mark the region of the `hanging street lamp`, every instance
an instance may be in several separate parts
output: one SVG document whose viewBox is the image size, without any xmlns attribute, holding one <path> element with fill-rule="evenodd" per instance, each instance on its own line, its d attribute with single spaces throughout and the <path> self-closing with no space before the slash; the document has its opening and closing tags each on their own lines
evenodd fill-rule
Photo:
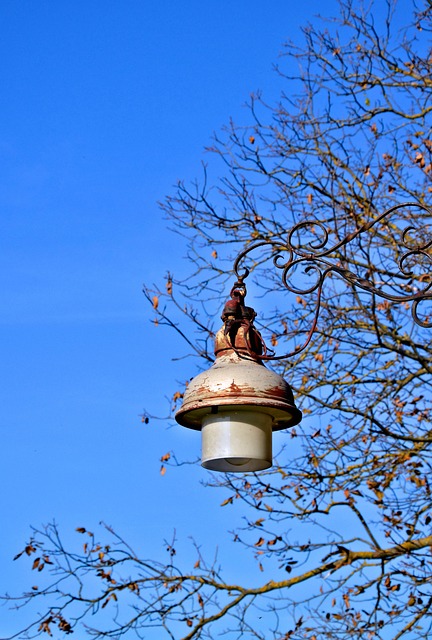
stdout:
<svg viewBox="0 0 432 640">
<path fill-rule="evenodd" d="M 230 300 L 226 303 L 222 315 L 224 326 L 216 333 L 215 344 L 216 360 L 211 368 L 195 377 L 189 384 L 184 395 L 183 402 L 175 417 L 178 423 L 183 426 L 202 430 L 202 466 L 211 470 L 240 472 L 264 470 L 272 465 L 272 431 L 292 427 L 300 422 L 302 415 L 294 402 L 293 392 L 288 384 L 280 375 L 265 367 L 262 361 L 265 346 L 261 336 L 254 326 L 255 310 L 244 305 L 246 289 L 241 280 L 233 287 Z"/>
<path fill-rule="evenodd" d="M 202 466 L 215 471 L 243 473 L 249 471 L 259 471 L 272 466 L 272 432 L 293 427 L 301 421 L 301 411 L 296 407 L 292 390 L 284 378 L 265 366 L 264 361 L 284 359 L 300 353 L 308 346 L 316 329 L 321 306 L 321 297 L 324 281 L 331 273 L 336 274 L 352 286 L 396 303 L 412 302 L 412 314 L 414 322 L 423 327 L 432 328 L 432 321 L 418 316 L 417 309 L 420 302 L 432 299 L 432 280 L 428 277 L 420 279 L 422 290 L 412 287 L 413 280 L 412 265 L 417 259 L 432 267 L 432 259 L 427 251 L 432 245 L 432 239 L 413 242 L 411 226 L 403 231 L 401 245 L 402 253 L 398 261 L 399 272 L 397 276 L 410 284 L 408 293 L 394 294 L 381 282 L 377 285 L 372 276 L 365 278 L 341 266 L 339 260 L 332 262 L 329 258 L 340 255 L 340 249 L 387 218 L 392 213 L 405 207 L 416 207 L 432 217 L 432 211 L 420 203 L 405 203 L 391 208 L 326 249 L 330 235 L 321 222 L 300 222 L 289 231 L 286 243 L 271 241 L 261 241 L 253 244 L 239 254 L 235 261 L 233 270 L 237 278 L 222 314 L 223 325 L 215 337 L 215 362 L 210 368 L 193 378 L 185 390 L 182 404 L 174 418 L 182 426 L 202 431 Z M 269 353 L 260 334 L 253 324 L 257 313 L 245 304 L 246 288 L 244 281 L 249 274 L 249 269 L 240 266 L 247 255 L 260 247 L 271 247 L 274 256 L 273 261 L 276 268 L 281 270 L 281 280 L 285 288 L 296 294 L 316 293 L 316 303 L 313 321 L 304 343 L 291 353 L 277 356 Z M 300 288 L 291 284 L 289 278 L 298 266 L 305 266 L 305 272 L 315 274 L 316 278 L 312 286 Z M 322 232 L 321 239 L 308 243 L 306 250 L 297 239 L 310 230 Z"/>
</svg>

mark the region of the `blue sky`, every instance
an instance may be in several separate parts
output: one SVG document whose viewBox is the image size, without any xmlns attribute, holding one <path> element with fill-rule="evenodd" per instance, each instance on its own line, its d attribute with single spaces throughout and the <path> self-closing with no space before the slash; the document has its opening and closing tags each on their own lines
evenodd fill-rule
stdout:
<svg viewBox="0 0 432 640">
<path fill-rule="evenodd" d="M 2 0 L 0 4 L 1 39 L 0 148 L 0 291 L 1 392 L 0 407 L 2 442 L 0 453 L 1 499 L 0 591 L 19 591 L 30 585 L 24 566 L 11 561 L 29 536 L 29 526 L 56 520 L 67 539 L 79 525 L 93 528 L 102 520 L 112 525 L 147 556 L 164 559 L 163 540 L 175 530 L 188 555 L 189 534 L 204 542 L 210 553 L 219 542 L 221 557 L 231 559 L 227 535 L 233 511 L 218 508 L 225 496 L 200 485 L 208 474 L 198 466 L 179 467 L 160 476 L 160 456 L 170 450 L 199 455 L 199 435 L 163 421 L 142 425 L 139 416 L 144 406 L 153 414 L 167 415 L 167 399 L 176 389 L 176 381 L 192 376 L 191 361 L 172 362 L 171 358 L 183 352 L 181 343 L 164 328 L 154 329 L 141 289 L 142 283 L 162 282 L 168 269 L 179 276 L 185 271 L 184 249 L 179 238 L 170 232 L 156 202 L 171 193 L 178 178 L 189 182 L 199 175 L 205 147 L 228 118 L 246 119 L 244 104 L 250 93 L 260 88 L 269 101 L 279 94 L 280 84 L 272 69 L 285 39 L 298 37 L 298 27 L 319 12 L 336 13 L 336 2 L 274 0 L 265 4 L 256 0 L 190 2 L 105 1 Z M 1 614 L 0 637 L 13 629 L 14 618 Z M 242 563 L 231 566 L 238 576 L 248 572 Z"/>
</svg>

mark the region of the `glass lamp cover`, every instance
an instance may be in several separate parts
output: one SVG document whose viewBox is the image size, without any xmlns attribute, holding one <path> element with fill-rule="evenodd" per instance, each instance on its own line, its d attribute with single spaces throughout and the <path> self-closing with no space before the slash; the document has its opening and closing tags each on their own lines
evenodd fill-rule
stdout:
<svg viewBox="0 0 432 640">
<path fill-rule="evenodd" d="M 272 467 L 272 416 L 256 408 L 247 406 L 243 408 L 223 407 L 216 413 L 209 413 L 203 418 L 202 429 L 202 466 L 208 469 L 217 471 L 242 473 L 248 471 L 257 471 Z"/>
</svg>

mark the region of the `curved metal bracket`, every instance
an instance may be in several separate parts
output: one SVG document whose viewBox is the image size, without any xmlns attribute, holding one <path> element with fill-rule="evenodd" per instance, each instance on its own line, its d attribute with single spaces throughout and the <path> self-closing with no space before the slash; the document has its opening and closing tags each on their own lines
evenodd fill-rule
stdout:
<svg viewBox="0 0 432 640">
<path fill-rule="evenodd" d="M 419 233 L 412 225 L 404 229 L 397 249 L 399 256 L 396 261 L 399 271 L 395 273 L 385 270 L 386 278 L 384 286 L 391 287 L 397 286 L 392 280 L 402 279 L 411 291 L 406 294 L 395 294 L 388 291 L 374 281 L 372 274 L 362 277 L 340 265 L 341 249 L 363 234 L 369 232 L 381 222 L 388 222 L 387 218 L 393 213 L 404 208 L 415 207 L 426 213 L 432 217 L 432 210 L 420 203 L 409 202 L 391 207 L 374 219 L 366 223 L 331 246 L 327 247 L 330 235 L 324 224 L 318 221 L 304 221 L 297 224 L 289 230 L 286 243 L 269 240 L 256 242 L 241 252 L 235 260 L 233 269 L 237 277 L 236 287 L 241 285 L 250 273 L 249 269 L 241 264 L 249 254 L 260 247 L 270 247 L 273 251 L 273 262 L 276 268 L 281 270 L 281 280 L 286 290 L 299 295 L 308 295 L 316 292 L 316 303 L 313 321 L 304 344 L 288 354 L 282 356 L 266 355 L 260 357 L 267 360 L 282 359 L 299 353 L 307 347 L 316 328 L 320 312 L 323 286 L 326 279 L 330 274 L 335 274 L 352 286 L 387 300 L 398 303 L 412 302 L 412 316 L 415 323 L 421 327 L 432 328 L 432 320 L 419 318 L 418 305 L 423 301 L 432 299 L 432 268 L 420 276 L 414 276 L 413 264 L 424 268 L 424 262 L 432 267 L 432 258 L 428 251 L 432 245 L 432 239 L 415 242 L 411 236 L 413 231 Z M 296 286 L 291 282 L 294 272 L 300 266 L 304 266 L 304 273 L 315 275 L 315 282 L 310 286 Z M 304 233 L 313 234 L 314 239 L 303 244 L 300 236 Z M 412 292 L 412 289 L 422 282 L 422 289 Z M 410 285 L 415 279 L 416 284 Z"/>
</svg>

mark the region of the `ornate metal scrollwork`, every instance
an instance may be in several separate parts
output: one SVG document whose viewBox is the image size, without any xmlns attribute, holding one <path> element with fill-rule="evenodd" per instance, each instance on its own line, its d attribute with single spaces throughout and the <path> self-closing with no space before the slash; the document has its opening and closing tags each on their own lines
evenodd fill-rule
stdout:
<svg viewBox="0 0 432 640">
<path fill-rule="evenodd" d="M 316 328 L 321 306 L 321 301 L 324 282 L 331 274 L 335 274 L 354 287 L 396 303 L 412 303 L 411 311 L 414 322 L 421 327 L 432 328 L 432 320 L 419 318 L 418 307 L 421 302 L 432 299 L 432 268 L 426 269 L 424 265 L 432 267 L 432 257 L 428 251 L 432 246 L 432 238 L 424 238 L 420 241 L 413 240 L 413 236 L 421 231 L 412 226 L 405 228 L 396 247 L 398 257 L 395 261 L 399 272 L 385 271 L 386 279 L 384 283 L 376 283 L 371 272 L 366 278 L 343 266 L 342 252 L 345 247 L 355 240 L 377 228 L 378 223 L 386 223 L 392 213 L 408 208 L 416 208 L 432 217 L 432 210 L 420 203 L 410 202 L 393 206 L 328 247 L 331 234 L 321 221 L 302 221 L 289 230 L 286 243 L 269 240 L 259 241 L 246 248 L 236 258 L 233 269 L 237 277 L 237 285 L 241 285 L 250 273 L 249 269 L 242 265 L 250 253 L 261 247 L 271 247 L 273 254 L 273 262 L 276 268 L 281 270 L 281 279 L 284 286 L 288 291 L 302 296 L 316 293 L 316 303 L 313 321 L 304 344 L 288 354 L 282 356 L 262 355 L 263 359 L 271 360 L 282 359 L 301 352 L 309 343 Z M 313 283 L 308 286 L 296 286 L 292 281 L 294 272 L 302 265 L 306 274 L 316 276 Z M 396 294 L 389 290 L 397 287 L 408 289 L 407 293 Z M 312 234 L 315 238 L 302 245 L 302 236 Z M 421 275 L 414 274 L 413 269 L 414 264 L 426 271 Z"/>
</svg>

